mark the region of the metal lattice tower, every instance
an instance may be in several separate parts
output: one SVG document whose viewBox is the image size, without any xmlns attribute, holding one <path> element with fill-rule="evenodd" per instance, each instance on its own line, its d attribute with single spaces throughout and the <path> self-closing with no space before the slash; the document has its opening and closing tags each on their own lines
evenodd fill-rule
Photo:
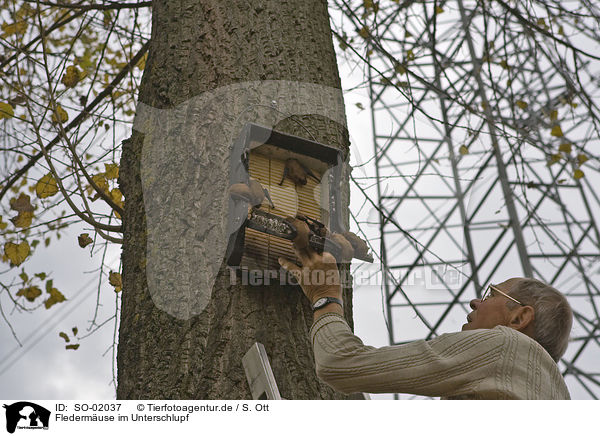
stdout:
<svg viewBox="0 0 600 436">
<path fill-rule="evenodd" d="M 537 277 L 566 293 L 575 313 L 571 343 L 559 366 L 574 398 L 600 398 L 600 214 L 598 157 L 599 141 L 598 78 L 600 34 L 597 23 L 600 10 L 587 1 L 559 2 L 534 2 L 472 1 L 337 1 L 337 5 L 356 32 L 354 38 L 337 35 L 369 64 L 368 79 L 372 116 L 384 286 L 391 344 L 458 330 L 471 310 L 469 304 L 489 282 L 496 283 L 515 276 Z"/>
</svg>

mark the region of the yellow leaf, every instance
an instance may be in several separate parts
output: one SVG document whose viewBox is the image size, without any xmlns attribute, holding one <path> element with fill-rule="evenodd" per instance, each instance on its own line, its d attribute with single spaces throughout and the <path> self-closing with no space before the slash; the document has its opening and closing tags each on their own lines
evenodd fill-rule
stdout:
<svg viewBox="0 0 600 436">
<path fill-rule="evenodd" d="M 560 125 L 556 125 L 552 127 L 551 131 L 551 135 L 555 137 L 562 137 L 563 135 L 562 129 L 561 129 Z"/>
<path fill-rule="evenodd" d="M 28 257 L 30 253 L 30 249 L 29 244 L 25 241 L 20 242 L 22 243 L 17 244 L 10 242 L 5 243 L 4 248 L 4 252 L 8 259 L 13 265 L 17 266 L 21 264 Z"/>
<path fill-rule="evenodd" d="M 406 73 L 406 69 L 404 65 L 401 63 L 397 62 L 394 68 L 396 73 L 400 74 L 404 74 Z"/>
<path fill-rule="evenodd" d="M 122 208 L 124 206 L 122 193 L 121 192 L 118 188 L 115 188 L 111 190 L 110 195 L 111 199 L 119 206 Z"/>
<path fill-rule="evenodd" d="M 438 6 L 437 5 L 435 12 L 437 13 L 435 14 L 440 14 L 444 13 L 444 9 L 442 7 Z"/>
<path fill-rule="evenodd" d="M 51 288 L 48 292 L 51 296 L 46 300 L 44 304 L 46 309 L 48 309 L 54 305 L 55 304 L 65 301 L 66 299 L 62 293 L 55 288 Z"/>
<path fill-rule="evenodd" d="M 109 284 L 110 284 L 116 289 L 114 289 L 116 293 L 120 292 L 122 289 L 122 281 L 121 274 L 116 272 L 111 271 L 109 274 Z"/>
<path fill-rule="evenodd" d="M 108 179 L 117 179 L 119 174 L 119 168 L 118 164 L 114 163 L 109 163 L 111 164 L 104 164 L 105 168 L 105 177 Z"/>
<path fill-rule="evenodd" d="M 109 186 L 105 174 L 101 173 L 92 176 L 92 180 L 98 187 L 101 190 L 107 194 L 109 194 Z M 91 185 L 87 187 L 88 194 L 90 195 L 96 191 Z M 98 198 L 99 196 L 97 193 L 93 198 L 94 200 Z"/>
<path fill-rule="evenodd" d="M 549 159 L 547 163 L 547 166 L 549 166 L 553 165 L 561 160 L 562 156 L 561 154 L 552 154 Z"/>
<path fill-rule="evenodd" d="M 468 148 L 464 145 L 463 145 L 459 147 L 459 152 L 461 155 L 465 155 L 469 153 L 469 152 Z"/>
<path fill-rule="evenodd" d="M 500 65 L 503 68 L 507 70 L 511 69 L 510 68 L 510 67 L 507 62 L 506 60 L 501 60 Z"/>
<path fill-rule="evenodd" d="M 40 288 L 36 286 L 30 286 L 32 287 L 23 288 L 19 290 L 16 294 L 16 296 L 22 296 L 26 298 L 29 302 L 32 302 L 38 297 L 42 294 L 42 292 Z"/>
<path fill-rule="evenodd" d="M 537 21 L 537 25 L 540 27 L 544 28 L 547 27 L 546 23 L 544 18 L 539 18 Z"/>
<path fill-rule="evenodd" d="M 8 23 L 3 23 L 1 27 L 2 27 L 3 35 L 4 37 L 9 36 L 16 34 L 23 35 L 26 31 L 28 27 L 28 23 L 23 20 L 10 24 Z"/>
<path fill-rule="evenodd" d="M 66 71 L 61 80 L 61 81 L 66 87 L 71 88 L 75 86 L 83 77 L 83 73 L 74 65 L 70 65 L 72 66 L 67 66 Z"/>
<path fill-rule="evenodd" d="M 88 245 L 93 242 L 93 240 L 89 235 L 88 233 L 83 233 L 78 236 L 78 243 L 81 248 L 85 248 Z"/>
<path fill-rule="evenodd" d="M 565 35 L 563 26 L 561 25 L 560 25 L 558 30 L 558 34 L 562 36 L 564 36 Z"/>
<path fill-rule="evenodd" d="M 14 110 L 12 106 L 8 103 L 0 102 L 0 119 L 8 118 L 12 118 L 14 115 Z"/>
<path fill-rule="evenodd" d="M 573 176 L 575 180 L 578 180 L 584 177 L 585 175 L 583 171 L 579 169 L 576 169 L 574 172 Z"/>
<path fill-rule="evenodd" d="M 568 143 L 563 143 L 559 145 L 559 151 L 569 154 L 572 150 L 572 144 Z"/>
<path fill-rule="evenodd" d="M 26 228 L 30 226 L 34 215 L 33 212 L 21 212 L 15 217 L 11 218 L 11 222 L 17 227 L 22 228 Z"/>
<path fill-rule="evenodd" d="M 370 35 L 370 31 L 368 27 L 367 26 L 363 26 L 358 32 L 361 37 L 365 39 L 367 39 Z"/>
<path fill-rule="evenodd" d="M 517 100 L 516 103 L 516 105 L 520 108 L 524 110 L 525 109 L 528 107 L 528 103 L 522 100 Z"/>
<path fill-rule="evenodd" d="M 3 222 L 3 219 L 0 215 L 0 230 L 4 230 L 9 225 L 5 222 Z"/>
<path fill-rule="evenodd" d="M 68 119 L 68 115 L 66 111 L 59 105 L 57 105 L 56 112 L 52 114 L 51 119 L 53 123 L 58 123 L 60 120 L 60 123 L 65 123 Z"/>
<path fill-rule="evenodd" d="M 409 49 L 406 53 L 406 59 L 407 61 L 411 61 L 415 59 L 415 57 L 414 53 L 412 49 Z"/>
<path fill-rule="evenodd" d="M 148 53 L 146 51 L 146 54 L 140 59 L 136 65 L 136 67 L 140 69 L 140 70 L 144 70 L 147 60 Z M 342 47 L 342 42 L 346 43 L 345 42 L 346 41 L 340 41 L 340 46 L 342 49 L 343 50 L 346 48 L 347 48 L 347 43 L 346 46 L 346 47 Z"/>
<path fill-rule="evenodd" d="M 35 185 L 35 191 L 37 196 L 42 199 L 45 198 L 50 197 L 58 193 L 59 190 L 55 179 L 52 174 L 53 173 L 48 173 L 41 178 Z"/>
<path fill-rule="evenodd" d="M 550 120 L 552 121 L 556 121 L 558 117 L 558 113 L 557 110 L 552 110 L 550 113 Z"/>
<path fill-rule="evenodd" d="M 577 159 L 580 166 L 582 165 L 590 159 L 585 154 L 581 153 L 582 154 L 578 154 Z M 1 222 L 0 222 L 0 226 L 1 226 Z M 1 221 L 1 218 L 0 220 Z M 3 227 L 0 227 L 1 228 Z"/>
</svg>

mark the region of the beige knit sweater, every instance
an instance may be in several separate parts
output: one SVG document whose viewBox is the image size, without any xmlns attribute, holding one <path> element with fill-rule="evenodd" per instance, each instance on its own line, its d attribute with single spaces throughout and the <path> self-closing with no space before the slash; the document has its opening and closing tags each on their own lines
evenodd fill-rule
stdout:
<svg viewBox="0 0 600 436">
<path fill-rule="evenodd" d="M 444 334 L 432 340 L 419 340 L 407 344 L 377 348 L 364 345 L 361 340 L 352 333 L 344 318 L 337 314 L 329 313 L 319 318 L 312 326 L 311 331 L 317 374 L 325 382 L 337 390 L 346 393 L 359 392 L 382 393 L 404 393 L 453 399 L 570 399 L 568 390 L 556 364 L 547 352 L 534 340 L 511 328 L 500 326 L 490 329 L 484 329 Z"/>
</svg>

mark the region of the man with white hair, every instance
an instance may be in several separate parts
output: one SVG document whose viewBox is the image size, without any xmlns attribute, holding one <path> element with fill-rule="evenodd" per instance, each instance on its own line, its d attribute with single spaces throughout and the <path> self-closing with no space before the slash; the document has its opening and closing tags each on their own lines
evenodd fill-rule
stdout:
<svg viewBox="0 0 600 436">
<path fill-rule="evenodd" d="M 351 331 L 343 316 L 342 292 L 335 258 L 325 251 L 322 255 L 313 251 L 304 240 L 309 233 L 305 223 L 294 221 L 299 233 L 294 245 L 302 267 L 280 257 L 279 263 L 294 275 L 313 307 L 314 317 L 311 333 L 317 374 L 321 380 L 340 392 L 404 393 L 452 399 L 571 399 L 568 390 L 556 363 L 565 352 L 572 324 L 572 311 L 565 297 L 555 289 L 535 279 L 513 278 L 497 285 L 490 285 L 481 298 L 470 301 L 471 310 L 461 332 L 445 334 L 429 341 L 421 340 L 401 345 L 377 348 L 365 345 Z"/>
</svg>

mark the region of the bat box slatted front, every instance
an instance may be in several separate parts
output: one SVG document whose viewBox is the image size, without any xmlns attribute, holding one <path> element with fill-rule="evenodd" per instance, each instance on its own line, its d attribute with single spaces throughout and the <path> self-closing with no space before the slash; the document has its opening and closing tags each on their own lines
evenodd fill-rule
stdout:
<svg viewBox="0 0 600 436">
<path fill-rule="evenodd" d="M 336 230 L 337 219 L 335 215 L 338 200 L 331 192 L 330 185 L 337 180 L 338 170 L 335 166 L 341 161 L 340 151 L 332 147 L 265 128 L 254 124 L 248 124 L 238 141 L 243 151 L 245 169 L 249 177 L 258 181 L 269 193 L 275 208 L 271 208 L 266 198 L 261 205 L 261 210 L 283 217 L 301 214 L 321 222 L 331 229 Z M 268 270 L 279 269 L 278 257 L 295 258 L 291 241 L 270 235 L 248 228 L 243 228 L 237 238 L 238 251 L 241 247 L 239 266 L 252 270 Z M 296 159 L 313 173 L 319 181 L 308 175 L 306 185 L 296 184 L 288 177 L 283 178 L 287 159 Z M 228 260 L 230 265 L 238 263 L 230 261 L 233 256 Z M 232 182 L 239 181 L 232 178 Z"/>
<path fill-rule="evenodd" d="M 249 175 L 260 182 L 269 192 L 275 208 L 271 208 L 266 199 L 261 207 L 269 212 L 282 217 L 293 216 L 301 214 L 327 224 L 327 212 L 323 208 L 321 191 L 326 182 L 320 183 L 312 177 L 308 177 L 306 185 L 295 185 L 289 178 L 285 178 L 280 186 L 287 158 L 295 158 L 299 160 L 303 157 L 290 152 L 276 153 L 266 145 L 252 150 L 249 156 Z M 277 258 L 282 256 L 289 258 L 295 258 L 291 242 L 280 238 L 262 233 L 252 229 L 246 229 L 243 255 L 241 265 L 250 269 L 269 269 L 278 268 Z M 321 166 L 313 162 L 308 166 L 305 158 L 303 163 L 309 167 L 318 178 L 322 177 L 326 169 L 319 171 L 314 167 Z"/>
</svg>

